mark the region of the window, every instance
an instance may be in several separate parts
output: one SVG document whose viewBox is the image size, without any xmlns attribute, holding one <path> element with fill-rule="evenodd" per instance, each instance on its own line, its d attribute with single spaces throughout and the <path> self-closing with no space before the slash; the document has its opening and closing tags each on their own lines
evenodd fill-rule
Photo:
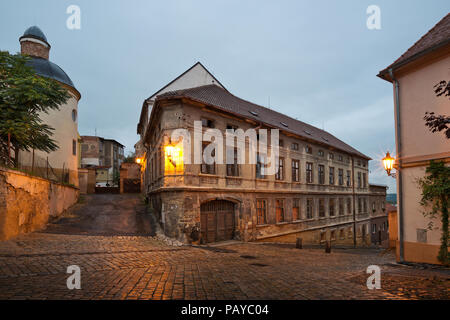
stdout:
<svg viewBox="0 0 450 320">
<path fill-rule="evenodd" d="M 336 232 L 337 231 L 333 230 L 331 232 L 331 240 L 336 240 Z"/>
<path fill-rule="evenodd" d="M 365 197 L 363 200 L 363 212 L 366 213 L 367 213 L 367 200 Z"/>
<path fill-rule="evenodd" d="M 366 182 L 366 173 L 363 173 L 362 175 L 363 181 L 362 185 L 364 189 L 367 185 Z"/>
<path fill-rule="evenodd" d="M 362 199 L 360 198 L 358 198 L 358 213 L 362 213 Z"/>
<path fill-rule="evenodd" d="M 313 164 L 308 162 L 306 164 L 306 182 L 308 183 L 312 183 L 313 181 Z"/>
<path fill-rule="evenodd" d="M 237 130 L 238 128 L 239 127 L 229 124 L 228 124 L 226 128 L 228 130 Z"/>
<path fill-rule="evenodd" d="M 267 201 L 264 199 L 258 199 L 257 202 L 257 209 L 256 207 L 257 215 L 257 224 L 259 225 L 268 223 L 267 222 L 266 215 L 267 205 Z"/>
<path fill-rule="evenodd" d="M 325 217 L 325 203 L 324 199 L 319 199 L 319 217 Z"/>
<path fill-rule="evenodd" d="M 343 173 L 343 169 L 338 169 L 338 182 L 341 187 L 344 183 Z"/>
<path fill-rule="evenodd" d="M 372 233 L 375 234 L 376 232 L 376 228 L 377 230 L 376 226 L 377 228 L 376 224 L 372 224 Z"/>
<path fill-rule="evenodd" d="M 321 242 L 325 242 L 326 238 L 326 232 L 321 232 L 320 236 L 320 240 Z"/>
<path fill-rule="evenodd" d="M 284 212 L 284 200 L 282 199 L 277 199 L 276 202 L 276 222 L 278 223 L 283 222 L 285 221 Z"/>
<path fill-rule="evenodd" d="M 299 176 L 299 160 L 292 160 L 292 181 L 294 182 L 298 182 L 300 177 Z"/>
<path fill-rule="evenodd" d="M 338 159 L 339 161 L 343 161 L 343 156 L 342 155 L 338 155 Z"/>
<path fill-rule="evenodd" d="M 282 157 L 278 158 L 276 162 L 278 165 L 277 164 L 278 169 L 275 175 L 275 179 L 278 180 L 284 180 L 284 158 L 280 158 Z"/>
<path fill-rule="evenodd" d="M 312 219 L 313 217 L 313 199 L 307 199 L 306 208 L 306 218 L 308 219 Z"/>
<path fill-rule="evenodd" d="M 256 171 L 256 178 L 264 179 L 265 177 L 265 165 L 263 162 L 266 156 L 258 154 L 257 156 Z"/>
<path fill-rule="evenodd" d="M 75 140 L 73 140 L 72 147 L 73 155 L 77 155 L 77 141 Z"/>
<path fill-rule="evenodd" d="M 284 147 L 284 142 L 281 138 L 279 141 L 279 147 Z"/>
<path fill-rule="evenodd" d="M 77 111 L 78 110 L 74 109 L 72 111 L 72 119 L 75 123 L 77 119 Z"/>
<path fill-rule="evenodd" d="M 382 231 L 385 231 L 386 229 L 386 222 L 383 222 L 382 225 Z"/>
<path fill-rule="evenodd" d="M 347 198 L 347 214 L 351 214 L 352 213 L 352 209 L 351 198 Z"/>
<path fill-rule="evenodd" d="M 361 172 L 358 172 L 357 175 L 357 184 L 358 188 L 361 188 L 362 183 L 361 178 Z"/>
<path fill-rule="evenodd" d="M 323 157 L 324 155 L 324 151 L 323 150 L 319 150 L 318 153 L 319 156 Z"/>
<path fill-rule="evenodd" d="M 339 215 L 344 215 L 344 200 L 343 198 L 339 198 Z"/>
<path fill-rule="evenodd" d="M 329 159 L 332 160 L 334 159 L 334 154 L 333 153 L 329 153 Z"/>
<path fill-rule="evenodd" d="M 329 170 L 329 183 L 330 185 L 334 185 L 335 183 L 335 173 L 334 169 L 335 169 L 334 167 L 330 167 Z"/>
<path fill-rule="evenodd" d="M 324 176 L 324 165 L 319 165 L 318 168 L 318 179 L 319 184 L 324 184 L 325 179 Z"/>
<path fill-rule="evenodd" d="M 312 154 L 312 148 L 310 146 L 306 146 L 305 148 L 305 152 L 308 154 Z"/>
<path fill-rule="evenodd" d="M 376 204 L 374 200 L 372 203 L 372 211 L 375 212 L 376 210 Z"/>
<path fill-rule="evenodd" d="M 349 170 L 347 170 L 347 186 L 351 186 L 351 171 Z"/>
<path fill-rule="evenodd" d="M 340 229 L 339 235 L 340 239 L 345 239 L 345 233 L 344 229 Z"/>
<path fill-rule="evenodd" d="M 357 162 L 358 167 L 359 166 L 361 166 L 361 161 L 359 159 Z"/>
<path fill-rule="evenodd" d="M 231 164 L 227 164 L 227 176 L 239 176 L 238 154 L 238 150 L 235 148 L 233 149 L 226 150 L 229 152 L 233 152 L 233 163 Z"/>
<path fill-rule="evenodd" d="M 214 124 L 213 120 L 207 119 L 201 119 L 202 123 L 202 125 L 203 127 L 214 128 Z"/>
<path fill-rule="evenodd" d="M 299 144 L 297 143 L 292 143 L 291 146 L 291 150 L 293 150 L 298 151 L 299 149 Z"/>
<path fill-rule="evenodd" d="M 335 216 L 335 199 L 331 198 L 330 200 L 329 198 L 329 216 Z"/>
<path fill-rule="evenodd" d="M 203 157 L 202 158 L 201 171 L 201 173 L 206 174 L 215 174 L 215 164 L 213 163 L 211 164 L 207 164 L 205 161 Z M 203 154 L 205 154 L 205 148 L 209 145 L 206 143 L 204 144 L 203 145 Z M 215 157 L 215 149 L 211 154 L 211 156 Z"/>
<path fill-rule="evenodd" d="M 296 198 L 297 199 L 293 199 L 293 203 L 292 218 L 293 221 L 300 220 L 300 199 Z"/>
</svg>

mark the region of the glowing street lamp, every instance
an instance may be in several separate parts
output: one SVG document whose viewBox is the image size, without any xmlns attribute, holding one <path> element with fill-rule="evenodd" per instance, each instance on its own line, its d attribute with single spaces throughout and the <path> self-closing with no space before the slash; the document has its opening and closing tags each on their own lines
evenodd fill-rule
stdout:
<svg viewBox="0 0 450 320">
<path fill-rule="evenodd" d="M 142 160 L 141 158 L 136 158 L 135 161 L 137 164 L 141 164 Z"/>
<path fill-rule="evenodd" d="M 391 171 L 393 168 L 393 164 L 394 166 L 395 159 L 391 157 L 389 151 L 385 154 L 387 155 L 382 159 L 383 165 L 389 177 L 391 175 Z"/>
</svg>

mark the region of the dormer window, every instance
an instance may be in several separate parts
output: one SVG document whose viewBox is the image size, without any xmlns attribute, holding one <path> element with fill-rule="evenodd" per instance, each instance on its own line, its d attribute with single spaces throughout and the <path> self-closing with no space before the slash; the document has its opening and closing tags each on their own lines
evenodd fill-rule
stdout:
<svg viewBox="0 0 450 320">
<path fill-rule="evenodd" d="M 202 123 L 202 126 L 205 127 L 210 128 L 214 128 L 214 121 L 209 119 L 201 119 Z"/>
</svg>

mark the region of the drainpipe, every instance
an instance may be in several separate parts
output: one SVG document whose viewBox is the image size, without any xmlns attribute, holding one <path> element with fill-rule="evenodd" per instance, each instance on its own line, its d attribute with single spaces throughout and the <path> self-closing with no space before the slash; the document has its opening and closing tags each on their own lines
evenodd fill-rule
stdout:
<svg viewBox="0 0 450 320">
<path fill-rule="evenodd" d="M 394 75 L 392 67 L 389 71 L 390 76 L 393 81 L 394 87 L 394 93 L 396 116 L 396 127 L 397 139 L 396 143 L 397 149 L 396 151 L 397 155 L 397 169 L 396 176 L 398 184 L 397 197 L 398 216 L 399 228 L 399 258 L 400 262 L 404 262 L 404 245 L 403 241 L 404 237 L 404 228 L 403 205 L 402 182 L 402 178 L 401 163 L 402 165 L 401 156 L 402 147 L 401 140 L 401 131 L 400 112 L 399 83 Z"/>
<path fill-rule="evenodd" d="M 351 159 L 352 163 L 352 198 L 353 206 L 352 204 L 353 210 L 353 242 L 355 248 L 357 244 L 356 231 L 356 209 L 355 188 L 354 169 L 354 158 L 352 155 Z"/>
</svg>

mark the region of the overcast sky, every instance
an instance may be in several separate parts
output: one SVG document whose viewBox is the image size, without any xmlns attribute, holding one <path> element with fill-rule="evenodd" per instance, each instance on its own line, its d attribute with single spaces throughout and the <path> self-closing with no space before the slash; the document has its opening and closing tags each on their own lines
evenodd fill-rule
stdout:
<svg viewBox="0 0 450 320">
<path fill-rule="evenodd" d="M 79 131 L 81 135 L 96 135 L 114 139 L 126 145 L 126 152 L 132 151 L 137 139 L 136 128 L 143 100 L 198 61 L 202 62 L 230 92 L 242 98 L 266 106 L 288 115 L 326 130 L 372 158 L 370 182 L 390 186 L 389 192 L 395 192 L 395 180 L 386 176 L 379 161 L 384 152 L 395 150 L 392 85 L 376 77 L 377 73 L 396 59 L 450 11 L 449 0 L 405 1 L 356 0 L 350 1 L 198 1 L 75 1 L 24 1 L 0 1 L 0 49 L 17 53 L 20 49 L 18 39 L 29 26 L 36 25 L 42 29 L 51 45 L 50 59 L 64 69 L 82 95 L 79 105 Z M 67 7 L 74 4 L 81 8 L 81 30 L 70 30 L 66 27 Z M 368 5 L 378 5 L 381 10 L 381 30 L 369 30 L 366 25 Z"/>
</svg>

